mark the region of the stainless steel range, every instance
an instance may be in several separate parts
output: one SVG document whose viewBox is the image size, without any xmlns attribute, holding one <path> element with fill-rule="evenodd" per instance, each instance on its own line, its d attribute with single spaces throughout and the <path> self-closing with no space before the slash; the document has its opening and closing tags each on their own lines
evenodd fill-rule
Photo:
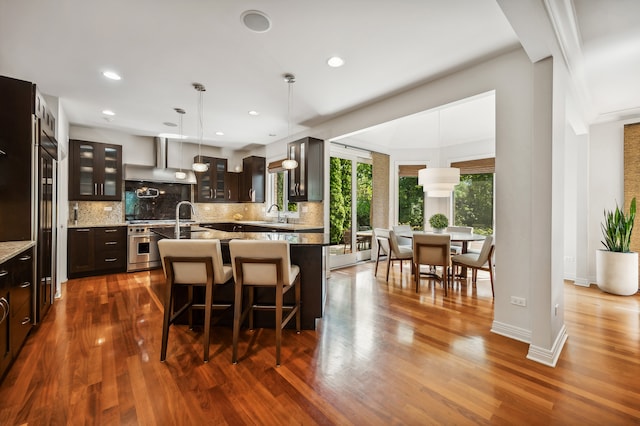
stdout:
<svg viewBox="0 0 640 426">
<path fill-rule="evenodd" d="M 151 231 L 152 226 L 159 226 L 161 223 L 151 223 L 151 221 L 131 221 L 128 226 L 128 253 L 127 270 L 128 272 L 152 269 L 157 268 L 161 266 L 160 257 L 157 243 L 160 237 Z"/>
</svg>

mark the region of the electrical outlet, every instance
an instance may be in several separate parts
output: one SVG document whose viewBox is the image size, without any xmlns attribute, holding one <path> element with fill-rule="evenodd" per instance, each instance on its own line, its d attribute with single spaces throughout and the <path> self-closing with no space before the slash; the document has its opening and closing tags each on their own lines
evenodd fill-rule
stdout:
<svg viewBox="0 0 640 426">
<path fill-rule="evenodd" d="M 524 298 L 513 296 L 511 296 L 510 300 L 511 304 L 524 307 L 526 306 L 526 299 Z"/>
<path fill-rule="evenodd" d="M 114 209 L 110 206 L 105 206 L 104 209 L 104 211 L 111 211 Z"/>
</svg>

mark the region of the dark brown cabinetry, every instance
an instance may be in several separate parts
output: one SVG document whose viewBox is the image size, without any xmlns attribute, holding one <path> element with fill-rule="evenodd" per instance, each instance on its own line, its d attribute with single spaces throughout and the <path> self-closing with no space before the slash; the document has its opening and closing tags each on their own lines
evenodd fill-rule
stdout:
<svg viewBox="0 0 640 426">
<path fill-rule="evenodd" d="M 118 145 L 76 140 L 70 140 L 69 200 L 118 201 L 122 200 L 122 147 Z"/>
<path fill-rule="evenodd" d="M 324 162 L 324 141 L 316 138 L 308 137 L 288 144 L 288 159 L 295 160 L 298 162 L 298 167 L 289 171 L 289 194 L 288 198 L 290 202 L 314 202 L 323 200 Z"/>
<path fill-rule="evenodd" d="M 12 361 L 18 354 L 29 332 L 32 328 L 34 319 L 33 303 L 34 281 L 35 275 L 33 255 L 33 247 L 0 264 L 0 378 L 5 373 Z"/>
<path fill-rule="evenodd" d="M 70 228 L 68 234 L 68 267 L 69 277 L 73 278 L 108 273 L 122 272 L 126 271 L 127 252 L 126 241 L 127 237 L 126 233 L 127 227 L 102 227 Z"/>
<path fill-rule="evenodd" d="M 239 202 L 239 185 L 241 173 L 231 172 L 227 172 L 225 176 L 225 186 L 226 202 Z"/>
<path fill-rule="evenodd" d="M 240 188 L 239 201 L 261 203 L 265 201 L 265 180 L 266 160 L 264 157 L 250 156 L 243 159 L 243 170 L 240 179 Z"/>
<path fill-rule="evenodd" d="M 0 199 L 2 203 L 0 210 L 0 241 L 31 240 L 31 235 L 32 205 L 31 207 L 32 149 L 36 142 L 37 135 L 35 125 L 37 121 L 34 110 L 36 94 L 35 84 L 6 77 L 0 77 Z"/>
<path fill-rule="evenodd" d="M 227 163 L 227 159 L 203 156 L 195 156 L 194 161 L 198 160 L 209 165 L 208 170 L 204 172 L 196 172 L 196 178 L 197 180 L 195 198 L 195 202 L 203 203 L 210 202 L 223 202 L 227 201 L 228 193 L 228 188 L 226 187 Z"/>
</svg>

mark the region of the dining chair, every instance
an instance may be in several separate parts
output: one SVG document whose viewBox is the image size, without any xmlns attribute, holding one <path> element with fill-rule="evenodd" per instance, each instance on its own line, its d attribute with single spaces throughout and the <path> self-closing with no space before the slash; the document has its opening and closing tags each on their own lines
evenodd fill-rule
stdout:
<svg viewBox="0 0 640 426">
<path fill-rule="evenodd" d="M 419 293 L 421 275 L 420 270 L 420 265 L 427 265 L 431 267 L 436 267 L 440 266 L 442 269 L 442 278 L 430 271 L 427 275 L 430 277 L 434 277 L 441 280 L 446 294 L 448 290 L 450 259 L 450 245 L 451 243 L 449 234 L 413 234 L 413 268 L 415 275 L 416 293 Z"/>
<path fill-rule="evenodd" d="M 233 365 L 237 363 L 239 331 L 244 320 L 249 314 L 249 329 L 253 329 L 254 310 L 269 310 L 275 312 L 276 358 L 276 366 L 280 366 L 281 356 L 281 344 L 282 330 L 295 315 L 296 319 L 296 332 L 300 333 L 301 325 L 300 302 L 301 295 L 300 278 L 300 270 L 298 266 L 291 264 L 289 242 L 285 240 L 262 241 L 258 240 L 230 240 L 229 245 L 235 283 L 235 289 L 232 354 Z M 275 302 L 263 303 L 256 303 L 255 292 L 256 288 L 273 288 L 275 292 Z M 290 289 L 294 289 L 294 304 L 283 305 L 284 296 Z M 244 287 L 248 287 L 247 307 L 243 309 L 243 291 Z M 283 319 L 283 310 L 289 313 Z"/>
<path fill-rule="evenodd" d="M 483 242 L 483 244 L 479 254 L 473 253 L 465 253 L 452 256 L 452 264 L 455 269 L 459 266 L 473 269 L 472 270 L 472 285 L 476 287 L 477 276 L 478 270 L 483 270 L 489 272 L 492 291 L 492 295 L 494 295 L 493 268 L 492 259 L 494 250 L 493 237 L 488 235 Z"/>
<path fill-rule="evenodd" d="M 385 257 L 389 256 L 390 251 L 389 236 L 389 230 L 382 228 L 374 228 L 373 233 L 376 242 L 377 248 L 376 263 L 375 267 L 374 276 L 377 276 L 378 265 L 381 257 L 385 256 Z"/>
<path fill-rule="evenodd" d="M 213 304 L 214 287 L 228 282 L 232 277 L 232 266 L 223 264 L 220 241 L 216 239 L 208 240 L 185 240 L 163 239 L 158 242 L 158 247 L 166 280 L 166 285 L 164 305 L 164 314 L 161 345 L 161 361 L 165 361 L 168 341 L 169 328 L 184 312 L 188 311 L 189 328 L 193 328 L 193 317 L 192 312 L 194 308 L 204 308 L 204 362 L 207 363 L 209 359 L 209 347 L 212 313 L 214 309 L 229 309 L 232 304 Z M 176 310 L 175 303 L 175 289 L 180 286 L 186 286 L 188 295 L 186 303 L 180 308 Z M 193 286 L 205 286 L 205 297 L 204 304 L 194 304 L 193 291 Z"/>
<path fill-rule="evenodd" d="M 400 272 L 402 275 L 403 269 L 403 264 L 405 260 L 409 260 L 411 264 L 411 268 L 412 274 L 414 269 L 413 266 L 413 248 L 410 246 L 400 246 L 396 235 L 394 231 L 390 229 L 389 234 L 389 242 L 391 249 L 391 256 L 388 257 L 387 274 L 387 282 L 388 280 L 391 263 L 393 261 L 400 261 Z"/>
<path fill-rule="evenodd" d="M 450 233 L 454 232 L 457 233 L 464 233 L 473 234 L 474 228 L 469 226 L 450 226 L 446 228 L 445 232 Z M 458 254 L 462 253 L 463 243 L 459 242 L 451 242 L 451 254 Z"/>
<path fill-rule="evenodd" d="M 412 247 L 412 238 L 408 237 L 404 237 L 397 234 L 412 234 L 412 229 L 410 225 L 396 225 L 391 228 L 396 234 L 397 241 L 399 246 L 407 246 Z"/>
</svg>

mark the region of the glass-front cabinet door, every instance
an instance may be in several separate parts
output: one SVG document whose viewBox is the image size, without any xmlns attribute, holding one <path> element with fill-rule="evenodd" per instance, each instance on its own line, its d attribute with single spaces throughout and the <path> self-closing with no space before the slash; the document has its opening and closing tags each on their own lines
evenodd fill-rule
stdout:
<svg viewBox="0 0 640 426">
<path fill-rule="evenodd" d="M 196 188 L 196 202 L 204 203 L 207 202 L 225 202 L 227 194 L 225 192 L 225 182 L 227 171 L 227 159 L 204 156 L 195 156 L 194 161 L 199 158 L 200 161 L 208 165 L 208 170 L 203 172 L 196 172 L 197 185 Z"/>
<path fill-rule="evenodd" d="M 85 197 L 91 197 L 97 193 L 97 185 L 95 177 L 95 169 L 94 160 L 96 157 L 94 144 L 80 143 L 79 148 L 78 160 L 79 164 L 77 171 L 79 176 L 78 195 Z"/>
<path fill-rule="evenodd" d="M 119 155 L 118 150 L 114 147 L 104 147 L 104 173 L 103 186 L 101 189 L 103 196 L 114 197 L 120 192 L 119 183 L 120 182 L 119 175 Z"/>
<path fill-rule="evenodd" d="M 118 201 L 122 199 L 122 146 L 88 141 L 70 140 L 71 161 L 69 185 L 69 200 Z"/>
</svg>

